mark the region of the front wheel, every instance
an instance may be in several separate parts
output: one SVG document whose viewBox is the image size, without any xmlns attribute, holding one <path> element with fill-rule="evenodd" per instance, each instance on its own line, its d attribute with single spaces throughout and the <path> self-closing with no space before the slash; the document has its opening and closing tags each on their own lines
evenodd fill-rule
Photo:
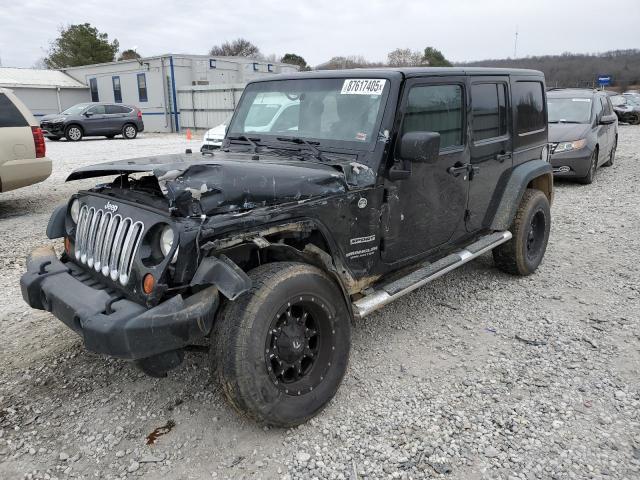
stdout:
<svg viewBox="0 0 640 480">
<path fill-rule="evenodd" d="M 76 142 L 81 140 L 83 136 L 83 132 L 81 128 L 79 126 L 75 125 L 71 125 L 66 128 L 65 132 L 65 136 L 68 141 L 71 141 Z"/>
<path fill-rule="evenodd" d="M 590 158 L 589 170 L 586 176 L 580 179 L 579 178 L 580 183 L 587 184 L 591 184 L 595 178 L 597 168 L 598 164 L 598 155 L 599 153 L 597 147 L 592 154 Z"/>
<path fill-rule="evenodd" d="M 511 227 L 512 238 L 507 242 L 497 247 L 493 251 L 494 261 L 497 267 L 508 273 L 525 276 L 533 273 L 540 264 L 545 253 L 550 231 L 550 225 L 551 219 L 549 202 L 546 196 L 541 190 L 527 189 L 524 194 Z"/>
<path fill-rule="evenodd" d="M 131 124 L 127 124 L 125 125 L 124 125 L 122 130 L 122 134 L 125 139 L 135 139 L 137 135 L 138 131 L 137 127 L 135 125 Z"/>
<path fill-rule="evenodd" d="M 615 156 L 617 147 L 617 136 L 614 142 L 614 144 L 611 150 L 609 158 L 606 163 L 603 164 L 603 166 L 608 167 L 613 165 L 615 160 Z"/>
<path fill-rule="evenodd" d="M 240 413 L 262 423 L 282 427 L 297 426 L 319 413 L 334 396 L 346 371 L 349 356 L 351 331 L 350 316 L 340 289 L 330 277 L 318 268 L 305 264 L 289 262 L 277 262 L 258 267 L 249 273 L 253 283 L 251 290 L 232 302 L 227 302 L 215 324 L 211 352 L 214 368 L 223 391 L 230 402 Z"/>
</svg>

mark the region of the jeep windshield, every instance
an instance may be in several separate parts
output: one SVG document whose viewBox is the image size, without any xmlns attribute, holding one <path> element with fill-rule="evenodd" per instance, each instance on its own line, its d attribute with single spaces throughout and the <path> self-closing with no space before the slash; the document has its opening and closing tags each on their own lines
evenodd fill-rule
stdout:
<svg viewBox="0 0 640 480">
<path fill-rule="evenodd" d="M 372 149 L 376 139 L 389 89 L 389 81 L 384 79 L 329 78 L 317 79 L 302 79 L 268 81 L 254 83 L 247 86 L 228 131 L 228 138 L 259 138 L 262 144 L 292 140 L 298 144 L 302 143 L 301 138 L 320 147 L 328 145 L 352 149 Z"/>
<path fill-rule="evenodd" d="M 548 119 L 549 123 L 590 123 L 591 111 L 592 103 L 590 98 L 556 98 L 548 96 Z"/>
</svg>

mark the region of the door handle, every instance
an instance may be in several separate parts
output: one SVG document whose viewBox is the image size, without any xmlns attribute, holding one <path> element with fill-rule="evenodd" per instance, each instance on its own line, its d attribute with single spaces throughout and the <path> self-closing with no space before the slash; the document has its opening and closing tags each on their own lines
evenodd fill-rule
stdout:
<svg viewBox="0 0 640 480">
<path fill-rule="evenodd" d="M 465 173 L 469 170 L 469 164 L 464 164 L 460 162 L 456 162 L 455 164 L 447 169 L 447 172 L 457 178 L 460 174 Z"/>
<path fill-rule="evenodd" d="M 497 154 L 495 158 L 497 158 L 495 159 L 501 163 L 502 163 L 506 160 L 510 160 L 512 158 L 512 154 L 510 153 L 503 153 L 501 154 Z"/>
</svg>

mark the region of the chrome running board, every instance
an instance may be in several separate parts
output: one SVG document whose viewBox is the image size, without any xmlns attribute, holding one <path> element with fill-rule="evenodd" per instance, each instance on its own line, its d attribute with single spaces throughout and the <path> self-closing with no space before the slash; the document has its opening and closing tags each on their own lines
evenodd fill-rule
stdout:
<svg viewBox="0 0 640 480">
<path fill-rule="evenodd" d="M 372 293 L 352 303 L 355 318 L 362 318 L 401 297 L 423 286 L 431 281 L 489 251 L 512 238 L 511 232 L 503 231 L 494 233 L 483 237 L 461 250 L 412 272 L 405 276 L 381 287 Z"/>
</svg>

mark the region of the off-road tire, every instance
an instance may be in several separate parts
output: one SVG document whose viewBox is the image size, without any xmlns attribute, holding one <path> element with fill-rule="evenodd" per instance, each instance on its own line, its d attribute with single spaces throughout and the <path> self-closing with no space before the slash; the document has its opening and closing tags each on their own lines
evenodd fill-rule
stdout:
<svg viewBox="0 0 640 480">
<path fill-rule="evenodd" d="M 582 178 L 578 179 L 579 182 L 585 184 L 591 184 L 595 178 L 596 173 L 598 164 L 599 151 L 597 147 L 592 154 L 590 158 L 590 163 L 589 170 L 586 176 Z"/>
<path fill-rule="evenodd" d="M 606 163 L 603 164 L 603 166 L 608 167 L 613 165 L 615 160 L 615 156 L 617 148 L 617 142 L 618 140 L 616 136 L 614 144 L 611 150 L 609 158 Z"/>
<path fill-rule="evenodd" d="M 546 196 L 542 191 L 534 189 L 527 189 L 523 196 L 510 229 L 512 237 L 509 241 L 497 247 L 493 251 L 494 262 L 499 269 L 511 274 L 524 276 L 533 274 L 541 262 L 545 252 L 549 236 L 551 219 L 549 202 Z M 534 238 L 531 246 L 536 248 L 528 248 L 530 244 L 532 229 Z M 536 227 L 533 227 L 534 218 L 536 222 Z"/>
<path fill-rule="evenodd" d="M 226 301 L 214 325 L 210 353 L 214 373 L 231 405 L 241 414 L 259 423 L 281 427 L 289 427 L 303 423 L 320 412 L 335 395 L 347 368 L 350 346 L 351 328 L 350 315 L 339 287 L 326 273 L 313 266 L 292 262 L 275 262 L 258 267 L 248 273 L 252 281 L 252 288 L 234 301 Z M 299 391 L 300 381 L 290 392 L 287 386 L 296 384 L 277 380 L 275 370 L 269 360 L 269 347 L 276 331 L 273 323 L 283 316 L 282 309 L 303 298 L 308 302 L 314 301 L 314 316 L 321 317 L 325 313 L 324 324 L 329 328 L 317 329 L 329 334 L 326 338 L 319 337 L 317 341 L 322 349 L 306 374 L 309 378 L 313 376 L 319 383 L 303 391 Z M 301 382 L 308 377 L 301 376 Z"/>
<path fill-rule="evenodd" d="M 76 142 L 81 140 L 83 136 L 83 132 L 82 128 L 78 125 L 73 124 L 66 127 L 65 132 L 65 137 L 67 141 L 71 141 Z"/>
<path fill-rule="evenodd" d="M 134 139 L 137 137 L 138 131 L 137 127 L 133 124 L 129 123 L 124 125 L 121 132 L 124 139 Z"/>
</svg>

